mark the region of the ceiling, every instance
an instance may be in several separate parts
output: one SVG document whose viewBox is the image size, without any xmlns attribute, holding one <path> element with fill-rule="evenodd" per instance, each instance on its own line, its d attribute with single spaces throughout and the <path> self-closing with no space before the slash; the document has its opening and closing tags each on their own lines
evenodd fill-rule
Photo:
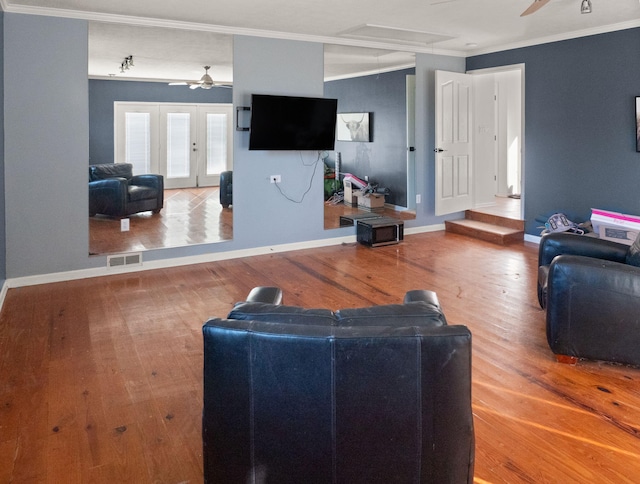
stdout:
<svg viewBox="0 0 640 484">
<path fill-rule="evenodd" d="M 234 34 L 318 42 L 325 43 L 325 78 L 330 79 L 348 77 L 356 74 L 381 72 L 411 66 L 416 52 L 465 56 L 640 26 L 640 0 L 592 0 L 593 10 L 591 14 L 580 14 L 580 0 L 552 0 L 531 16 L 519 16 L 534 0 L 235 0 L 231 1 L 191 0 L 171 1 L 165 0 L 0 0 L 4 12 L 69 17 L 89 20 L 89 76 L 93 78 L 140 79 L 170 81 L 199 79 L 204 73 L 203 65 L 213 66 L 210 73 L 215 81 L 232 82 L 232 38 Z M 121 63 L 129 55 L 133 55 L 134 65 L 124 73 L 119 72 Z"/>
</svg>

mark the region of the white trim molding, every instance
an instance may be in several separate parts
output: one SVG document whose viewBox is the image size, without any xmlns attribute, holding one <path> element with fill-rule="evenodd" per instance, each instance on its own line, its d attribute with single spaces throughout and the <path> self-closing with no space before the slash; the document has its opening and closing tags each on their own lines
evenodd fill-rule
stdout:
<svg viewBox="0 0 640 484">
<path fill-rule="evenodd" d="M 144 261 L 140 264 L 118 267 L 102 267 L 55 273 L 11 278 L 6 281 L 4 291 L 6 294 L 7 289 L 90 278 L 137 272 L 149 270 L 161 269 L 226 260 L 314 248 L 327 247 L 336 245 L 357 243 L 355 234 L 342 237 L 314 240 L 296 243 L 260 247 L 199 255 L 152 261 Z M 444 223 L 435 225 L 416 227 L 404 231 L 405 235 L 441 231 L 445 229 Z"/>
</svg>

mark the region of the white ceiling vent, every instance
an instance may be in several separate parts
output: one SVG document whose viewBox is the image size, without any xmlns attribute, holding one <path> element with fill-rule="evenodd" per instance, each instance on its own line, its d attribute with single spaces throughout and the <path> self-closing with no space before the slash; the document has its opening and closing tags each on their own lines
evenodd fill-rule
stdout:
<svg viewBox="0 0 640 484">
<path fill-rule="evenodd" d="M 422 31 L 396 28 L 369 24 L 365 24 L 342 32 L 338 35 L 340 36 L 366 40 L 384 41 L 402 44 L 408 44 L 427 45 L 455 38 L 454 36 Z"/>
<path fill-rule="evenodd" d="M 138 266 L 142 265 L 142 253 L 130 253 L 128 254 L 123 254 L 113 255 L 107 256 L 107 268 L 125 267 L 126 266 L 136 265 Z"/>
</svg>

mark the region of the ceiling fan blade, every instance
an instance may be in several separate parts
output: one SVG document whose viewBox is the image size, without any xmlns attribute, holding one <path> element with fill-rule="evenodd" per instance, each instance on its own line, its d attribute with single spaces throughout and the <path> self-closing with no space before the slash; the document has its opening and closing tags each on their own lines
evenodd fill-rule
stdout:
<svg viewBox="0 0 640 484">
<path fill-rule="evenodd" d="M 521 17 L 529 15 L 534 13 L 547 4 L 550 0 L 534 0 L 534 2 L 520 15 Z"/>
</svg>

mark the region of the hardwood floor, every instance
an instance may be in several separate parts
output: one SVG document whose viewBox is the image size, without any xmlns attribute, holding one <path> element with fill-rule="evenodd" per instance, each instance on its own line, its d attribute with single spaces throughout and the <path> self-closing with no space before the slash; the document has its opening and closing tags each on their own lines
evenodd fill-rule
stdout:
<svg viewBox="0 0 640 484">
<path fill-rule="evenodd" d="M 574 367 L 557 363 L 546 344 L 544 316 L 536 302 L 537 246 L 530 243 L 499 246 L 453 234 L 436 232 L 407 236 L 402 244 L 373 249 L 353 244 L 76 281 L 9 289 L 0 318 L 0 482 L 104 483 L 201 482 L 202 325 L 209 316 L 222 316 L 255 285 L 276 285 L 282 287 L 286 304 L 314 307 L 340 308 L 400 302 L 406 290 L 425 288 L 436 291 L 450 324 L 467 324 L 473 335 L 473 406 L 476 436 L 475 483 L 637 483 L 640 472 L 640 369 L 584 360 Z"/>
<path fill-rule="evenodd" d="M 233 215 L 232 208 L 223 208 L 219 202 L 219 187 L 194 188 L 165 190 L 164 208 L 157 215 L 150 212 L 144 212 L 130 216 L 130 231 L 121 232 L 119 218 L 98 215 L 89 218 L 89 255 L 132 252 L 163 248 L 215 242 L 233 239 Z"/>
</svg>

